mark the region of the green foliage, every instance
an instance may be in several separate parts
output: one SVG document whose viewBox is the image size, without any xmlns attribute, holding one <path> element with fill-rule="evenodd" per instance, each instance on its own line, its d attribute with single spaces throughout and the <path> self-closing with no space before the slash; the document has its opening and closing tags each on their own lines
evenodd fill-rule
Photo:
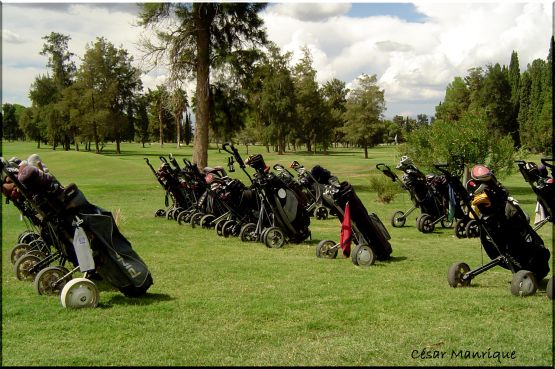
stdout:
<svg viewBox="0 0 555 369">
<path fill-rule="evenodd" d="M 381 142 L 385 131 L 385 125 L 381 119 L 385 108 L 384 91 L 379 88 L 376 75 L 369 76 L 363 73 L 357 80 L 357 85 L 351 90 L 347 100 L 345 116 L 346 122 L 344 126 L 343 131 L 347 140 L 361 145 L 365 150 L 365 158 L 368 158 L 367 149 Z"/>
<path fill-rule="evenodd" d="M 451 122 L 437 119 L 432 125 L 420 127 L 408 134 L 406 145 L 399 146 L 400 155 L 409 155 L 415 163 L 432 171 L 434 164 L 451 161 L 453 156 L 463 156 L 466 164 L 470 166 L 477 164 L 485 164 L 500 174 L 510 173 L 514 168 L 515 151 L 513 147 L 512 138 L 508 135 L 502 136 L 489 128 L 485 114 L 479 111 L 464 114 L 458 122 Z"/>
<path fill-rule="evenodd" d="M 398 183 L 395 183 L 385 176 L 380 174 L 375 174 L 370 176 L 369 183 L 370 181 L 370 191 L 375 192 L 380 203 L 388 204 L 394 200 L 395 196 L 399 193 L 404 192 L 401 188 Z"/>
<path fill-rule="evenodd" d="M 14 104 L 4 103 L 2 106 L 2 135 L 5 139 L 10 140 L 16 140 L 22 137 L 22 133 L 19 127 L 18 121 L 16 113 L 16 107 Z"/>
</svg>

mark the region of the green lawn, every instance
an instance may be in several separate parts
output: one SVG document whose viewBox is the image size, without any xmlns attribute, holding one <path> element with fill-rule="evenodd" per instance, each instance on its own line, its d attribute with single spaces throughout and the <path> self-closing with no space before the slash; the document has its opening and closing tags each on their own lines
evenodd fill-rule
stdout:
<svg viewBox="0 0 555 369">
<path fill-rule="evenodd" d="M 62 184 L 76 183 L 89 201 L 112 212 L 120 208 L 124 219 L 120 229 L 151 270 L 155 282 L 145 297 L 130 300 L 108 285 L 101 284 L 100 305 L 97 309 L 65 310 L 56 296 L 37 296 L 31 283 L 16 280 L 9 257 L 18 235 L 25 227 L 14 205 L 2 203 L 2 365 L 7 366 L 179 366 L 191 365 L 382 366 L 553 366 L 553 304 L 545 295 L 545 280 L 536 295 L 520 299 L 510 294 L 511 272 L 497 267 L 477 277 L 470 288 L 449 288 L 446 271 L 454 261 L 466 261 L 472 268 L 489 261 L 477 239 L 456 239 L 452 229 L 437 228 L 431 235 L 418 232 L 415 226 L 416 211 L 403 229 L 390 227 L 391 213 L 411 207 L 409 195 L 400 193 L 391 204 L 380 204 L 369 188 L 369 177 L 379 161 L 393 166 L 399 158 L 392 147 L 372 148 L 366 161 L 361 150 L 336 149 L 328 156 L 289 152 L 283 156 L 267 153 L 265 147 L 249 147 L 250 153 L 263 153 L 267 164 L 299 162 L 309 168 L 319 163 L 341 179 L 351 181 L 368 210 L 379 215 L 392 236 L 393 259 L 365 269 L 355 267 L 349 259 L 324 260 L 315 257 L 315 247 L 321 239 L 339 240 L 340 224 L 337 218 L 311 221 L 312 240 L 271 250 L 258 243 L 243 243 L 236 238 L 223 239 L 212 230 L 196 229 L 152 215 L 164 205 L 163 191 L 142 158 L 147 156 L 158 166 L 158 155 L 172 154 L 190 159 L 191 149 L 153 146 L 143 149 L 140 145 L 124 144 L 122 155 L 114 155 L 112 145 L 107 145 L 105 155 L 40 148 L 32 143 L 3 143 L 3 157 L 39 155 Z M 532 216 L 536 197 L 518 172 L 501 181 Z M 214 148 L 209 151 L 209 165 L 225 165 L 227 154 Z M 553 254 L 552 224 L 544 226 L 539 233 Z M 240 170 L 230 175 L 248 181 Z M 468 351 L 486 358 L 465 358 Z"/>
</svg>

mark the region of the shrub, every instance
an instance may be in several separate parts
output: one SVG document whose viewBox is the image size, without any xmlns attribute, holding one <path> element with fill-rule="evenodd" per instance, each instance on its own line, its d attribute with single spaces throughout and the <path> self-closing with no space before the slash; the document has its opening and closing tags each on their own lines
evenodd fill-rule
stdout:
<svg viewBox="0 0 555 369">
<path fill-rule="evenodd" d="M 370 186 L 371 190 L 377 192 L 378 201 L 382 203 L 389 203 L 395 198 L 396 194 L 402 192 L 401 188 L 398 184 L 393 182 L 385 176 L 380 174 L 381 175 L 371 175 L 370 180 Z"/>
</svg>

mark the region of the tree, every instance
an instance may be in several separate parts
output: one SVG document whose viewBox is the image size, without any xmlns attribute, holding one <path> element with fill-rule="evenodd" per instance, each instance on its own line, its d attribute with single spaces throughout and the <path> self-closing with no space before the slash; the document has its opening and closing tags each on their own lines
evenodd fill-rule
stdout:
<svg viewBox="0 0 555 369">
<path fill-rule="evenodd" d="M 514 160 L 516 155 L 514 149 L 512 139 L 509 134 L 503 135 L 491 131 L 487 121 L 487 113 L 483 110 L 464 113 L 457 122 L 438 119 L 431 126 L 420 126 L 408 135 L 406 144 L 399 146 L 400 155 L 409 155 L 417 164 L 433 171 L 433 165 L 442 162 L 451 162 L 453 156 L 463 156 L 466 165 L 484 164 L 499 173 L 510 173 L 514 168 Z"/>
<path fill-rule="evenodd" d="M 40 76 L 36 77 L 30 89 L 30 98 L 36 108 L 36 112 L 35 116 L 46 123 L 48 137 L 54 150 L 59 143 L 63 143 L 64 149 L 69 150 L 71 138 L 74 127 L 71 127 L 68 115 L 64 105 L 58 104 L 62 98 L 63 90 L 72 84 L 76 68 L 74 63 L 71 59 L 73 55 L 68 49 L 68 42 L 71 37 L 53 32 L 42 38 L 45 42 L 40 54 L 48 57 L 47 67 L 50 68 L 52 75 Z"/>
<path fill-rule="evenodd" d="M 457 76 L 447 87 L 444 101 L 436 107 L 436 118 L 451 121 L 457 121 L 460 117 L 467 109 L 470 103 L 470 96 L 468 88 L 462 78 Z"/>
<path fill-rule="evenodd" d="M 189 145 L 193 137 L 191 116 L 190 112 L 187 112 L 185 116 L 184 131 L 184 141 L 186 145 Z"/>
<path fill-rule="evenodd" d="M 346 111 L 345 115 L 346 121 L 344 128 L 344 132 L 347 139 L 359 144 L 364 148 L 365 158 L 368 158 L 368 147 L 376 144 L 381 141 L 385 132 L 385 126 L 381 119 L 385 110 L 384 91 L 379 88 L 376 75 L 370 76 L 366 74 L 362 74 L 356 81 L 357 85 L 351 91 L 347 98 Z"/>
<path fill-rule="evenodd" d="M 189 104 L 187 98 L 187 92 L 180 88 L 176 88 L 169 94 L 168 105 L 168 110 L 171 111 L 175 122 L 176 130 L 176 145 L 178 149 L 180 148 L 182 127 L 183 115 L 188 110 Z"/>
<path fill-rule="evenodd" d="M 99 150 L 99 139 L 112 138 L 116 143 L 116 153 L 120 154 L 120 143 L 125 135 L 128 123 L 127 110 L 135 96 L 142 88 L 142 83 L 140 79 L 140 71 L 132 65 L 133 58 L 125 49 L 117 48 L 104 38 L 100 36 L 94 44 L 87 45 L 83 61 L 77 76 L 77 82 L 86 102 L 85 110 L 89 113 L 88 120 L 93 126 L 93 134 L 98 154 Z"/>
<path fill-rule="evenodd" d="M 257 13 L 265 8 L 266 4 L 258 3 L 211 3 L 195 2 L 191 4 L 175 3 L 150 3 L 142 4 L 142 10 L 139 17 L 139 24 L 156 30 L 158 45 L 146 39 L 143 44 L 148 55 L 152 56 L 156 64 L 167 58 L 171 80 L 179 80 L 196 78 L 196 109 L 195 113 L 196 121 L 192 161 L 200 167 L 207 166 L 208 150 L 208 133 L 210 118 L 210 70 L 228 65 L 235 66 L 241 59 L 242 51 L 249 45 L 266 42 L 265 32 L 262 28 L 263 22 Z"/>
<path fill-rule="evenodd" d="M 296 104 L 294 84 L 291 72 L 288 68 L 291 56 L 290 52 L 281 54 L 279 48 L 273 44 L 268 47 L 268 52 L 267 59 L 261 64 L 257 70 L 257 76 L 262 82 L 257 100 L 259 118 L 261 123 L 264 125 L 262 140 L 265 144 L 274 143 L 278 146 L 278 155 L 285 153 L 286 136 L 295 121 L 295 108 Z"/>
<path fill-rule="evenodd" d="M 322 142 L 324 152 L 325 154 L 328 146 L 331 142 L 339 142 L 343 134 L 341 130 L 345 122 L 344 115 L 346 109 L 347 95 L 349 91 L 344 82 L 334 77 L 333 79 L 325 83 L 322 88 L 322 93 L 325 104 L 327 108 L 326 112 L 328 115 L 325 120 L 328 123 L 323 125 L 323 127 L 318 129 L 321 142 Z"/>
<path fill-rule="evenodd" d="M 52 71 L 52 77 L 59 92 L 65 87 L 71 86 L 76 69 L 75 63 L 70 59 L 75 55 L 68 50 L 68 43 L 71 37 L 69 36 L 54 32 L 52 32 L 48 35 L 41 38 L 46 41 L 41 52 L 40 55 L 48 56 L 49 60 L 47 65 Z"/>
<path fill-rule="evenodd" d="M 297 123 L 293 128 L 295 137 L 300 138 L 302 143 L 306 144 L 307 152 L 312 152 L 312 143 L 316 144 L 317 131 L 323 129 L 327 131 L 326 127 L 327 125 L 324 119 L 325 116 L 323 111 L 324 105 L 323 99 L 320 93 L 318 84 L 316 81 L 316 72 L 312 66 L 312 57 L 308 48 L 306 46 L 302 48 L 303 58 L 293 67 L 293 77 L 296 99 L 296 114 L 298 119 Z"/>
<path fill-rule="evenodd" d="M 157 136 L 153 133 L 155 132 L 154 127 L 158 127 L 156 129 L 161 147 L 163 148 L 165 127 L 169 125 L 171 114 L 166 103 L 169 97 L 168 91 L 165 85 L 158 85 L 155 90 L 148 90 L 147 95 L 149 103 L 150 101 L 149 110 L 153 117 L 152 122 L 156 123 L 151 125 L 151 131 L 153 136 Z"/>
<path fill-rule="evenodd" d="M 16 109 L 15 105 L 7 103 L 2 104 L 2 135 L 4 139 L 11 141 L 16 140 L 20 138 L 22 133 L 19 127 L 18 122 L 16 115 Z"/>
</svg>

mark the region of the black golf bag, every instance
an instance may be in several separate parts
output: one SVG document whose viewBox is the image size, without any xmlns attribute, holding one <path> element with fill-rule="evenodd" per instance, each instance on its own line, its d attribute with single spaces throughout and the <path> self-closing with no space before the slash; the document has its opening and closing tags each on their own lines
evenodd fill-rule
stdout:
<svg viewBox="0 0 555 369">
<path fill-rule="evenodd" d="M 492 261 L 472 271 L 465 263 L 454 263 L 449 270 L 448 277 L 449 284 L 453 287 L 469 285 L 472 278 L 496 266 L 500 266 L 513 272 L 513 279 L 510 291 L 515 295 L 526 295 L 534 293 L 537 288 L 537 282 L 543 279 L 549 271 L 549 264 L 550 252 L 544 245 L 543 241 L 529 224 L 525 214 L 517 203 L 497 180 L 490 170 L 479 164 L 471 170 L 472 178 L 476 186 L 470 195 L 457 177 L 451 175 L 444 165 L 436 165 L 446 176 L 461 198 L 465 198 L 471 216 L 478 224 L 480 228 L 480 238 L 482 246 Z"/>
<path fill-rule="evenodd" d="M 262 155 L 258 154 L 249 157 L 245 163 L 253 168 L 256 172 L 254 178 L 254 182 L 262 190 L 264 197 L 271 209 L 274 216 L 275 224 L 284 231 L 288 240 L 293 243 L 300 243 L 310 236 L 309 226 L 310 224 L 310 218 L 306 210 L 306 201 L 304 201 L 304 196 L 297 186 L 288 185 L 281 179 L 273 173 L 270 172 L 263 159 Z"/>
<path fill-rule="evenodd" d="M 233 156 L 229 158 L 228 164 L 231 172 L 233 167 L 233 159 L 235 159 L 252 183 L 252 188 L 260 199 L 259 217 L 256 223 L 246 224 L 240 231 L 241 239 L 245 241 L 263 241 L 267 247 L 281 248 L 286 241 L 298 244 L 310 236 L 310 218 L 306 210 L 306 204 L 302 195 L 295 186 L 290 186 L 274 173 L 272 173 L 261 155 L 251 155 L 244 163 L 239 153 L 232 143 L 225 143 L 222 148 Z M 247 164 L 256 172 L 252 178 L 246 169 Z"/>
<path fill-rule="evenodd" d="M 17 176 L 8 174 L 20 193 L 33 207 L 39 216 L 41 223 L 41 236 L 55 246 L 56 252 L 41 258 L 35 255 L 23 255 L 15 266 L 16 274 L 31 277 L 38 276 L 40 271 L 56 261 L 63 266 L 67 260 L 76 267 L 62 277 L 55 283 L 65 284 L 73 272 L 79 269 L 87 275 L 96 274 L 110 283 L 127 296 L 139 296 L 144 294 L 154 281 L 146 265 L 132 248 L 130 243 L 120 232 L 111 213 L 88 202 L 83 194 L 74 184 L 64 187 L 50 175 L 33 166 L 27 166 L 21 170 Z M 88 259 L 79 255 L 89 255 Z M 87 260 L 86 268 L 82 261 Z"/>
<path fill-rule="evenodd" d="M 555 180 L 549 177 L 546 166 L 553 170 L 554 165 L 548 162 L 553 162 L 553 158 L 542 158 L 541 161 L 543 165 L 542 167 L 538 167 L 534 162 L 527 162 L 520 160 L 516 161 L 520 171 L 524 178 L 529 184 L 537 197 L 536 214 L 536 218 L 534 222 L 535 226 L 534 230 L 539 230 L 543 225 L 548 222 L 554 223 L 555 199 Z"/>
<path fill-rule="evenodd" d="M 351 184 L 345 181 L 339 183 L 336 177 L 332 176 L 330 171 L 318 165 L 311 169 L 311 175 L 317 182 L 326 186 L 324 193 L 324 204 L 332 209 L 336 209 L 340 222 L 343 222 L 344 211 L 347 203 L 349 203 L 350 213 L 351 219 L 354 224 L 355 231 L 359 235 L 354 239 L 359 243 L 365 243 L 369 245 L 378 260 L 385 260 L 389 259 L 392 252 L 392 248 L 389 242 L 390 236 L 385 227 L 377 215 L 373 213 L 369 213 L 351 185 Z"/>
</svg>

